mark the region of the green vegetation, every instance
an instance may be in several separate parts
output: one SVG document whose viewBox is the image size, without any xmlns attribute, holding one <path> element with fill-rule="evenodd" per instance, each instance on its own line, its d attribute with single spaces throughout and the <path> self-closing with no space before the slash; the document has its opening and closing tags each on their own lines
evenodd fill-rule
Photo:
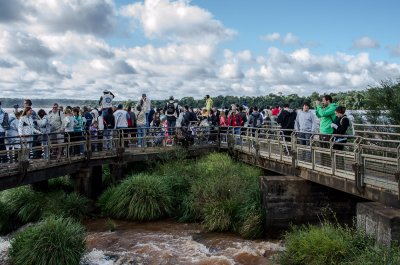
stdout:
<svg viewBox="0 0 400 265">
<path fill-rule="evenodd" d="M 28 186 L 24 186 L 4 191 L 0 193 L 0 205 L 5 205 L 4 207 L 8 209 L 9 217 L 19 224 L 24 224 L 30 222 L 34 222 L 39 220 L 43 217 L 55 214 L 66 217 L 71 217 L 77 219 L 83 218 L 88 212 L 89 200 L 74 193 L 68 194 L 62 191 L 55 191 L 47 193 L 38 192 L 33 190 Z"/>
<path fill-rule="evenodd" d="M 170 213 L 172 209 L 172 201 L 171 192 L 166 184 L 160 179 L 152 175 L 144 174 L 130 176 L 117 186 L 109 189 L 99 198 L 99 204 L 103 212 L 112 217 L 124 219 L 141 221 L 158 219 Z"/>
<path fill-rule="evenodd" d="M 400 264 L 400 248 L 396 246 L 389 248 L 375 244 L 374 240 L 359 232 L 355 229 L 334 224 L 325 221 L 321 226 L 310 225 L 297 227 L 292 227 L 292 229 L 285 234 L 284 238 L 286 250 L 279 255 L 278 262 L 283 265 L 298 265 L 347 264 L 360 265 L 368 264 L 372 265 L 383 264 Z"/>
<path fill-rule="evenodd" d="M 70 265 L 79 264 L 85 250 L 85 230 L 79 223 L 67 218 L 51 216 L 17 233 L 11 243 L 9 254 L 12 264 L 19 265 Z"/>
<path fill-rule="evenodd" d="M 263 225 L 264 215 L 258 178 L 262 173 L 260 169 L 235 162 L 226 154 L 214 153 L 197 160 L 185 160 L 174 156 L 175 160 L 164 159 L 165 163 L 157 164 L 152 172 L 143 173 L 131 176 L 120 184 L 105 191 L 99 199 L 99 204 L 104 214 L 113 218 L 117 218 L 142 221 L 158 219 L 166 216 L 173 217 L 180 221 L 201 222 L 207 231 L 234 231 L 247 238 L 255 238 L 263 235 Z"/>
</svg>

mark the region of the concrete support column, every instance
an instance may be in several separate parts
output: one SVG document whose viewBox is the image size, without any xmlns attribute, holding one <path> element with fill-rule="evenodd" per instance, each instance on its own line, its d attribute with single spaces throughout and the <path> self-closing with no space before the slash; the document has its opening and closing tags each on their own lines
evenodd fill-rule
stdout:
<svg viewBox="0 0 400 265">
<path fill-rule="evenodd" d="M 125 169 L 127 168 L 127 164 L 125 163 L 117 163 L 113 164 L 110 164 L 110 173 L 112 177 L 114 183 L 116 183 L 120 182 L 123 178 Z"/>
<path fill-rule="evenodd" d="M 290 224 L 296 224 L 319 223 L 323 217 L 332 218 L 334 214 L 338 220 L 344 221 L 350 223 L 356 214 L 356 203 L 362 199 L 356 197 L 294 176 L 269 176 L 265 177 L 261 177 L 261 186 L 263 194 L 263 202 L 266 212 L 266 231 L 286 230 Z"/>
<path fill-rule="evenodd" d="M 87 197 L 91 199 L 96 199 L 100 195 L 102 187 L 102 170 L 101 166 L 95 166 L 93 167 L 83 168 L 71 175 L 74 183 L 74 190 L 78 193 Z"/>
<path fill-rule="evenodd" d="M 391 245 L 393 241 L 400 241 L 400 209 L 388 207 L 380 203 L 376 202 L 367 202 L 363 203 L 357 203 L 357 228 L 376 239 L 380 243 L 389 246 Z"/>
</svg>

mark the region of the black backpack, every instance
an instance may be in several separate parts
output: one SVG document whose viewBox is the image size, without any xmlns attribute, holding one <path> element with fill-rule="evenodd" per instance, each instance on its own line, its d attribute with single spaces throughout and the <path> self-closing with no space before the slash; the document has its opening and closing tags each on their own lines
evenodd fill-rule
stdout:
<svg viewBox="0 0 400 265">
<path fill-rule="evenodd" d="M 10 129 L 10 125 L 9 116 L 7 112 L 3 112 L 3 123 L 2 121 L 1 125 L 4 130 L 6 130 Z"/>
<path fill-rule="evenodd" d="M 167 109 L 167 114 L 172 115 L 175 113 L 175 104 L 170 102 L 169 104 L 168 102 Z"/>
</svg>

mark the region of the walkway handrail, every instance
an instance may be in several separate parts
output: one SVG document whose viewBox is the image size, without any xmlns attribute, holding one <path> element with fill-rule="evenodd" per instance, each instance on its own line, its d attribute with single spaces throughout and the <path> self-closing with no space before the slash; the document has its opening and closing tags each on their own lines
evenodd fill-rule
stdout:
<svg viewBox="0 0 400 265">
<path fill-rule="evenodd" d="M 189 147 L 193 146 L 206 147 L 213 146 L 223 149 L 248 153 L 260 157 L 284 163 L 290 166 L 310 169 L 337 177 L 355 181 L 358 187 L 369 185 L 399 194 L 398 178 L 400 170 L 400 140 L 392 140 L 369 138 L 365 138 L 361 136 L 346 136 L 347 141 L 341 142 L 336 142 L 337 137 L 343 138 L 343 135 L 334 135 L 314 134 L 304 135 L 296 131 L 265 127 L 261 128 L 237 127 L 208 127 L 190 126 L 181 128 L 147 127 L 141 127 L 134 129 L 103 130 L 97 133 L 83 132 L 56 133 L 26 137 L 5 137 L 7 150 L 0 149 L 0 158 L 5 159 L 0 165 L 0 176 L 16 174 L 22 170 L 31 170 L 82 161 L 100 160 L 108 157 L 117 158 L 125 153 L 160 152 L 179 146 Z"/>
</svg>

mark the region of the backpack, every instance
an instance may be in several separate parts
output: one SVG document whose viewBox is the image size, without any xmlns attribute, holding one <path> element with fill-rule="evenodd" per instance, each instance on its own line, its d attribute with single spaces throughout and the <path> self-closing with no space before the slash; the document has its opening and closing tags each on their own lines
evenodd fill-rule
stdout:
<svg viewBox="0 0 400 265">
<path fill-rule="evenodd" d="M 341 126 L 342 124 L 343 117 L 344 118 L 346 117 L 348 120 L 349 121 L 349 125 L 346 130 L 345 135 L 347 135 L 354 136 L 355 134 L 353 123 L 351 121 L 347 116 L 343 116 L 340 121 Z"/>
<path fill-rule="evenodd" d="M 169 104 L 168 102 L 167 109 L 167 114 L 172 115 L 175 113 L 175 104 L 170 102 Z"/>
<path fill-rule="evenodd" d="M 3 123 L 2 121 L 1 125 L 4 130 L 6 130 L 10 129 L 10 125 L 9 116 L 7 112 L 3 112 Z"/>
</svg>

